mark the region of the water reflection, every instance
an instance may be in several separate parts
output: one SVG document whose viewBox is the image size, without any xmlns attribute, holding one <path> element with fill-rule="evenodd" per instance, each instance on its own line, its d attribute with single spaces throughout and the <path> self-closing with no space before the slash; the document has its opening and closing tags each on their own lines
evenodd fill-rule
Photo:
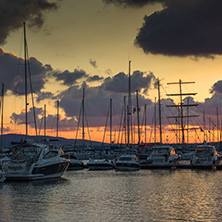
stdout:
<svg viewBox="0 0 222 222">
<path fill-rule="evenodd" d="M 222 203 L 222 172 L 181 170 L 170 171 L 166 170 L 142 170 L 135 172 L 120 172 L 112 171 L 98 172 L 84 170 L 80 171 L 68 171 L 63 178 L 56 180 L 25 182 L 9 182 L 0 184 L 0 199 L 1 203 L 0 214 L 0 221 L 178 221 L 222 221 L 221 209 Z"/>
</svg>

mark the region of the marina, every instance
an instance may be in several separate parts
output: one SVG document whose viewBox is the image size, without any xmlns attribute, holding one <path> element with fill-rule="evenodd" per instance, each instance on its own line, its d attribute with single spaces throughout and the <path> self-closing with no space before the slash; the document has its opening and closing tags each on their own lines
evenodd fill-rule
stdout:
<svg viewBox="0 0 222 222">
<path fill-rule="evenodd" d="M 188 170 L 142 170 L 130 172 L 122 172 L 113 170 L 109 171 L 90 171 L 86 169 L 80 171 L 66 171 L 63 177 L 59 179 L 44 180 L 24 182 L 10 182 L 0 183 L 0 196 L 1 206 L 0 211 L 1 221 L 5 222 L 12 221 L 102 221 L 129 221 L 136 222 L 145 221 L 153 222 L 157 221 L 161 222 L 168 221 L 209 221 L 214 222 L 222 220 L 221 208 L 222 200 L 222 171 Z"/>
</svg>

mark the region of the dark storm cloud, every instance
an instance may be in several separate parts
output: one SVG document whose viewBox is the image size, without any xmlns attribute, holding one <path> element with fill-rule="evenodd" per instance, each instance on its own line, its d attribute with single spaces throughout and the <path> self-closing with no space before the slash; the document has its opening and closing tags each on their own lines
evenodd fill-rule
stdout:
<svg viewBox="0 0 222 222">
<path fill-rule="evenodd" d="M 28 21 L 28 25 L 31 27 L 35 28 L 39 28 L 43 25 L 44 21 L 44 17 L 43 14 L 45 11 L 58 9 L 57 8 L 57 3 L 54 3 L 47 0 L 34 0 L 36 1 L 30 0 L 1 0 L 0 3 L 0 28 L 1 26 L 0 33 L 0 44 L 5 44 L 6 40 L 10 33 L 22 27 L 24 21 Z"/>
<path fill-rule="evenodd" d="M 119 6 L 128 7 L 126 6 L 135 7 L 142 7 L 148 4 L 157 3 L 163 3 L 168 1 L 170 0 L 103 0 L 105 3 L 110 4 L 114 4 Z"/>
<path fill-rule="evenodd" d="M 222 46 L 221 42 L 222 36 L 222 30 L 221 26 L 222 18 L 222 0 L 188 0 L 184 1 L 178 0 L 173 0 L 164 3 L 166 7 L 163 10 L 155 12 L 149 16 L 145 16 L 143 25 L 140 29 L 138 34 L 135 40 L 135 44 L 142 48 L 145 53 L 160 54 L 171 56 L 193 56 L 197 57 L 202 56 L 207 57 L 211 57 L 217 54 L 222 54 Z"/>
<path fill-rule="evenodd" d="M 43 100 L 48 99 L 53 99 L 54 95 L 53 93 L 49 92 L 40 92 L 37 94 L 38 96 L 36 100 L 37 102 L 38 103 Z"/>
<path fill-rule="evenodd" d="M 97 64 L 96 60 L 92 60 L 90 57 L 89 63 L 95 68 L 99 67 L 97 65 Z"/>
<path fill-rule="evenodd" d="M 13 92 L 11 93 L 16 93 L 22 95 L 24 94 L 25 77 L 24 70 L 24 60 L 21 58 L 17 57 L 13 54 L 5 52 L 4 50 L 0 48 L 0 82 L 4 83 L 5 85 L 5 91 L 11 90 Z M 37 93 L 41 91 L 44 87 L 44 85 L 46 81 L 47 73 L 52 71 L 52 69 L 50 65 L 44 65 L 35 58 L 31 57 L 29 61 L 30 65 L 31 77 L 33 89 L 33 91 Z"/>
<path fill-rule="evenodd" d="M 222 80 L 219 80 L 219 81 L 215 83 L 212 87 L 210 91 L 210 93 L 213 93 L 222 94 Z"/>
<path fill-rule="evenodd" d="M 59 123 L 59 129 L 63 131 L 72 130 L 74 130 L 77 124 L 76 123 L 76 119 L 74 118 L 63 118 L 62 120 L 60 116 Z M 25 112 L 21 112 L 20 114 L 12 113 L 11 117 L 10 115 L 11 123 L 14 123 L 18 125 L 25 125 Z M 46 119 L 46 128 L 48 129 L 52 129 L 56 130 L 57 116 L 58 115 L 47 114 Z M 42 128 L 41 123 L 43 123 L 43 114 L 44 112 L 42 108 L 35 108 L 35 112 L 37 117 L 36 119 L 38 127 L 38 128 Z M 27 114 L 28 114 L 28 125 L 30 125 L 30 127 L 35 128 L 33 114 L 33 108 L 30 108 L 30 109 Z"/>
<path fill-rule="evenodd" d="M 60 106 L 65 112 L 67 117 L 71 117 L 76 116 L 78 119 L 80 110 L 83 91 L 83 88 L 85 88 L 85 109 L 87 114 L 90 118 L 89 122 L 90 126 L 105 126 L 105 118 L 106 118 L 110 101 L 110 98 L 112 98 L 114 110 L 113 113 L 114 122 L 120 121 L 121 110 L 123 105 L 124 98 L 128 93 L 128 74 L 120 73 L 112 77 L 107 78 L 101 85 L 96 87 L 92 87 L 88 86 L 85 82 L 80 86 L 74 85 L 70 87 L 59 95 L 60 99 Z M 135 90 L 144 91 L 144 90 L 148 91 L 150 88 L 154 88 L 154 84 L 155 76 L 151 73 L 147 74 L 139 71 L 135 71 L 132 75 L 132 97 L 135 102 Z M 145 99 L 145 97 L 139 94 L 140 103 L 144 105 L 145 103 L 151 105 L 152 103 L 149 99 Z"/>
<path fill-rule="evenodd" d="M 70 86 L 77 83 L 77 81 L 83 78 L 87 78 L 89 75 L 83 70 L 79 70 L 75 69 L 74 72 L 71 72 L 67 70 L 61 73 L 55 72 L 54 72 L 53 76 L 55 77 L 57 81 L 63 81 L 63 84 L 69 86 Z"/>
<path fill-rule="evenodd" d="M 86 81 L 89 82 L 100 81 L 104 79 L 104 78 L 97 75 L 89 77 L 88 77 Z"/>
<path fill-rule="evenodd" d="M 105 89 L 105 90 L 116 93 L 127 93 L 128 91 L 128 75 L 124 74 L 126 73 L 121 72 L 113 77 L 109 77 L 104 80 L 103 86 Z M 134 71 L 132 75 L 131 76 L 131 88 L 132 92 L 135 92 L 137 90 L 139 91 L 143 89 L 143 90 L 147 91 L 151 86 L 152 83 L 156 81 L 156 79 L 153 73 L 151 71 L 149 74 L 139 71 Z"/>
</svg>

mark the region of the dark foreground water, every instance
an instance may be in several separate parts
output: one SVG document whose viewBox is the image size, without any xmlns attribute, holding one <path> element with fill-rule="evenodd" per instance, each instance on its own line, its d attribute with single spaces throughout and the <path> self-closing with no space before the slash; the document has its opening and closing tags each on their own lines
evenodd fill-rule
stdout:
<svg viewBox="0 0 222 222">
<path fill-rule="evenodd" d="M 222 221 L 222 171 L 206 171 L 176 170 L 172 171 L 166 170 L 141 170 L 137 172 L 125 172 L 107 171 L 99 172 L 84 170 L 66 172 L 62 179 L 46 181 L 20 182 L 8 182 L 0 184 L 0 221 L 59 221 L 99 221 L 103 222 L 110 221 L 133 221 L 159 221 Z"/>
</svg>

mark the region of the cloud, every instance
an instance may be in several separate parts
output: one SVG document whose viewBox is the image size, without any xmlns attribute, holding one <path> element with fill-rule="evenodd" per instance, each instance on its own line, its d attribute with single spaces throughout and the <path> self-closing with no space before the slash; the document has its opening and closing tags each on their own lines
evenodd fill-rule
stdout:
<svg viewBox="0 0 222 222">
<path fill-rule="evenodd" d="M 129 7 L 127 6 L 132 7 L 142 7 L 148 4 L 158 3 L 162 3 L 170 0 L 103 0 L 105 3 L 110 4 L 114 4 L 118 6 Z"/>
<path fill-rule="evenodd" d="M 92 60 L 90 57 L 89 62 L 94 68 L 97 68 L 98 67 L 97 64 L 96 60 Z"/>
<path fill-rule="evenodd" d="M 9 90 L 14 94 L 24 95 L 25 82 L 24 65 L 20 65 L 25 63 L 23 59 L 18 57 L 11 53 L 8 53 L 1 48 L 0 49 L 0 82 L 1 82 L 5 84 L 5 91 Z M 46 82 L 48 73 L 52 71 L 52 69 L 50 65 L 44 65 L 34 57 L 31 57 L 29 61 L 30 65 L 31 77 L 33 89 L 33 92 L 37 93 L 41 91 L 44 87 L 44 85 Z M 28 91 L 30 94 L 30 88 L 29 86 Z M 28 78 L 28 82 L 29 84 L 29 80 Z"/>
<path fill-rule="evenodd" d="M 123 105 L 124 97 L 128 95 L 128 75 L 124 73 L 119 73 L 114 76 L 105 79 L 103 83 L 96 87 L 92 87 L 88 85 L 84 82 L 81 86 L 75 85 L 71 86 L 66 90 L 59 95 L 60 99 L 60 106 L 65 112 L 67 117 L 79 117 L 81 105 L 82 100 L 83 88 L 85 88 L 85 108 L 89 121 L 89 125 L 97 127 L 105 125 L 106 118 L 111 97 L 112 98 L 114 110 L 113 113 L 113 122 L 117 123 L 120 121 L 120 117 Z M 154 87 L 154 83 L 155 77 L 153 73 L 149 73 L 149 74 L 138 71 L 135 71 L 132 75 L 132 97 L 135 102 L 135 90 L 137 89 L 140 91 L 149 90 Z M 144 105 L 145 103 L 151 105 L 152 103 L 150 99 L 146 99 L 144 96 L 140 95 L 139 96 L 140 103 Z"/>
<path fill-rule="evenodd" d="M 165 1 L 165 7 L 160 11 L 155 12 L 149 16 L 145 16 L 143 25 L 140 29 L 135 40 L 135 44 L 143 49 L 145 53 L 160 54 L 170 56 L 191 56 L 200 57 L 202 56 L 211 58 L 215 55 L 222 55 L 222 44 L 221 46 L 222 31 L 221 27 L 222 17 L 221 11 L 222 7 L 222 0 L 216 0 L 212 1 L 206 0 L 188 0 L 184 1 L 178 0 Z"/>
<path fill-rule="evenodd" d="M 210 93 L 222 94 L 222 80 L 220 80 L 214 84 L 210 90 Z"/>
<path fill-rule="evenodd" d="M 140 91 L 143 89 L 145 93 L 146 92 L 156 80 L 156 79 L 153 73 L 151 72 L 147 74 L 146 72 L 136 71 L 135 70 L 131 76 L 131 90 L 132 92 L 136 92 L 136 90 Z M 126 73 L 120 72 L 122 73 L 119 73 L 113 77 L 109 77 L 105 79 L 103 85 L 102 85 L 105 89 L 105 90 L 116 93 L 127 93 L 128 91 L 128 75 L 124 74 Z"/>
<path fill-rule="evenodd" d="M 89 82 L 100 81 L 104 79 L 104 78 L 97 75 L 93 76 L 88 77 L 86 81 Z"/>
<path fill-rule="evenodd" d="M 46 92 L 42 91 L 44 92 L 40 92 L 37 94 L 38 96 L 36 100 L 37 102 L 38 103 L 43 100 L 48 99 L 53 99 L 54 98 L 54 94 L 50 92 Z"/>
<path fill-rule="evenodd" d="M 41 28 L 44 23 L 44 15 L 43 17 L 44 12 L 51 10 L 55 10 L 59 7 L 58 6 L 56 2 L 51 2 L 47 0 L 34 0 L 36 1 L 28 0 L 4 0 L 0 1 L 0 28 L 1 26 L 0 33 L 0 44 L 5 44 L 7 38 L 10 34 L 12 32 L 22 27 L 24 21 L 29 21 L 28 23 L 29 27 L 36 28 Z"/>
<path fill-rule="evenodd" d="M 74 130 L 77 125 L 77 123 L 76 118 L 62 118 L 60 114 L 59 119 L 59 130 L 64 131 Z M 47 114 L 46 119 L 46 129 L 51 130 L 56 130 L 57 120 L 57 115 Z M 10 115 L 11 123 L 14 123 L 18 125 L 25 125 L 25 112 L 21 112 L 20 114 L 12 113 L 11 117 Z M 36 119 L 38 127 L 37 126 L 38 130 L 41 130 L 43 127 L 44 118 L 43 115 L 44 112 L 42 108 L 35 108 L 36 117 L 38 117 Z M 35 128 L 34 122 L 33 119 L 34 119 L 33 114 L 33 108 L 30 108 L 30 109 L 27 114 L 28 116 L 28 124 L 31 128 Z"/>
<path fill-rule="evenodd" d="M 74 72 L 69 72 L 71 71 L 65 70 L 65 71 L 61 73 L 57 72 L 54 72 L 53 76 L 55 77 L 57 81 L 62 81 L 64 85 L 69 86 L 70 86 L 77 83 L 77 81 L 81 79 L 86 78 L 89 76 L 84 70 L 81 70 L 75 69 Z"/>
</svg>

